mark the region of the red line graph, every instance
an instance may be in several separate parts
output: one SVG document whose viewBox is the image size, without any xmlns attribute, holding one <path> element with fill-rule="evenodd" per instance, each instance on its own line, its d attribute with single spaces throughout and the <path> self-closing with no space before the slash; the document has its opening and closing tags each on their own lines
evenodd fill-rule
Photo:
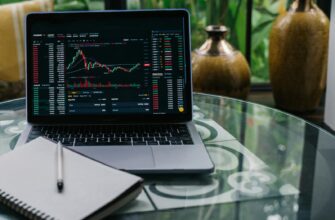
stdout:
<svg viewBox="0 0 335 220">
<path fill-rule="evenodd" d="M 85 70 L 89 71 L 90 69 L 101 68 L 105 69 L 108 73 L 113 73 L 119 70 L 130 73 L 137 69 L 139 66 L 140 68 L 140 63 L 138 63 L 129 68 L 127 68 L 120 66 L 116 66 L 112 68 L 109 67 L 105 64 L 103 64 L 97 61 L 89 61 L 82 50 L 78 50 L 74 57 L 73 57 L 71 62 L 69 64 L 66 69 L 69 70 L 73 69 L 73 68 L 79 63 L 75 64 L 78 59 L 80 60 L 78 61 L 83 61 Z"/>
</svg>

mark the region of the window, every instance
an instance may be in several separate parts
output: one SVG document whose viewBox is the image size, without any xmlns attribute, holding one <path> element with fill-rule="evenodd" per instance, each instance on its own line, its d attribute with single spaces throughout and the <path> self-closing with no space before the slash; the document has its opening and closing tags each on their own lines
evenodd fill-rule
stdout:
<svg viewBox="0 0 335 220">
<path fill-rule="evenodd" d="M 269 84 L 268 50 L 269 44 L 269 35 L 273 22 L 278 15 L 280 10 L 284 10 L 291 4 L 293 0 L 211 0 L 187 0 L 183 1 L 177 0 L 127 0 L 125 7 L 129 9 L 173 8 L 185 8 L 189 10 L 192 21 L 191 27 L 192 31 L 192 49 L 196 49 L 203 43 L 206 38 L 206 34 L 204 30 L 205 26 L 211 24 L 223 24 L 230 29 L 230 33 L 227 40 L 237 49 L 241 51 L 248 59 L 251 67 L 253 84 Z M 330 5 L 331 1 L 323 0 L 316 1 L 321 9 L 323 9 L 329 16 Z"/>
</svg>

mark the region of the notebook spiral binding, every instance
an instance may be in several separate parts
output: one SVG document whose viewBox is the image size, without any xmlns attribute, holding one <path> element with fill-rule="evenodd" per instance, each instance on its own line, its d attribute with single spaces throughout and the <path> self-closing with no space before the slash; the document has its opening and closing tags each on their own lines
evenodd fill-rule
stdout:
<svg viewBox="0 0 335 220">
<path fill-rule="evenodd" d="M 53 220 L 57 220 L 56 219 L 34 208 L 14 197 L 4 191 L 0 189 L 0 203 L 8 207 L 21 214 L 30 219 Z"/>
</svg>

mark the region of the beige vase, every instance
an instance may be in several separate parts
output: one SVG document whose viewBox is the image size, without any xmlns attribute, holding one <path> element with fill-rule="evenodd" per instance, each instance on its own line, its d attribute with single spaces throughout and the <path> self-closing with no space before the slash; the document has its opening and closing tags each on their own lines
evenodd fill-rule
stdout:
<svg viewBox="0 0 335 220">
<path fill-rule="evenodd" d="M 208 38 L 204 44 L 198 49 L 193 52 L 192 55 L 193 86 L 195 91 L 215 94 L 237 98 L 246 99 L 250 86 L 250 69 L 248 64 L 242 53 L 236 50 L 224 39 L 227 33 L 227 28 L 224 26 L 209 26 L 205 29 L 208 34 Z"/>
<path fill-rule="evenodd" d="M 280 108 L 291 111 L 303 112 L 315 109 L 318 105 L 325 87 L 328 49 L 329 19 L 325 15 L 312 0 L 295 0 L 290 7 L 289 11 L 282 14 L 276 19 L 273 25 L 270 36 L 270 49 L 269 54 L 270 78 L 276 105 Z"/>
</svg>

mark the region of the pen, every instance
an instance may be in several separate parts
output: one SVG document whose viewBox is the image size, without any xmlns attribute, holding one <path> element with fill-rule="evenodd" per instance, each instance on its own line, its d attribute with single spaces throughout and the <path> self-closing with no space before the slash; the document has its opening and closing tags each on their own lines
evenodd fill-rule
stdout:
<svg viewBox="0 0 335 220">
<path fill-rule="evenodd" d="M 60 192 L 62 191 L 64 186 L 63 173 L 63 147 L 60 141 L 59 143 L 58 141 L 57 146 L 57 184 L 58 192 Z"/>
</svg>

